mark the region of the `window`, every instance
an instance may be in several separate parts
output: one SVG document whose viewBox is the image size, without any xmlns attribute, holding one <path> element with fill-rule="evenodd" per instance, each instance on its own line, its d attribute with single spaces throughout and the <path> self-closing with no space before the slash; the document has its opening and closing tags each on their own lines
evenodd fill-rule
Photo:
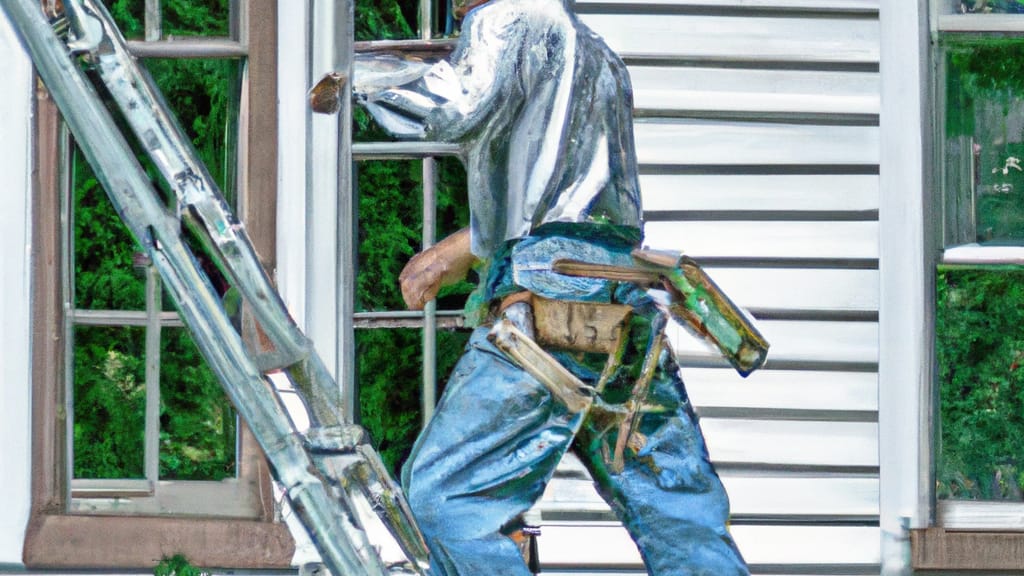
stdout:
<svg viewBox="0 0 1024 576">
<path fill-rule="evenodd" d="M 252 470 L 236 470 L 237 418 L 220 385 L 191 340 L 169 299 L 162 296 L 160 276 L 130 235 L 82 157 L 76 151 L 71 167 L 70 187 L 62 216 L 65 252 L 64 308 L 68 311 L 64 354 L 70 359 L 67 371 L 72 511 L 161 514 L 194 513 L 240 517 L 258 517 L 252 494 L 235 486 Z M 229 117 L 238 97 L 238 60 L 147 60 L 148 69 L 221 188 L 233 196 L 235 122 Z M 212 509 L 201 494 L 215 495 L 220 506 Z M 198 495 L 189 499 L 181 490 Z M 227 305 L 232 293 L 224 293 Z M 218 15 L 226 24 L 228 15 Z"/>
<path fill-rule="evenodd" d="M 1019 66 L 1024 50 L 1024 4 L 1016 0 L 933 0 L 933 57 L 937 155 L 934 172 L 941 209 L 941 254 L 935 270 L 935 347 L 936 431 L 933 441 L 935 464 L 935 529 L 923 533 L 921 550 L 956 549 L 922 560 L 917 554 L 917 568 L 1019 568 L 1007 551 L 1024 541 L 1024 532 L 1006 534 L 1024 529 L 1024 376 L 1018 369 L 1024 352 L 1020 313 L 1024 308 L 1024 157 L 1024 79 Z"/>
<path fill-rule="evenodd" d="M 24 558 L 28 567 L 138 567 L 155 565 L 164 555 L 180 553 L 199 566 L 287 567 L 293 546 L 286 527 L 276 522 L 269 472 L 254 439 L 240 425 L 200 357 L 168 300 L 162 297 L 159 278 L 143 257 L 139 257 L 103 194 L 79 164 L 53 105 L 42 90 L 37 97 L 37 206 L 35 286 L 53 287 L 35 301 L 33 314 L 42 327 L 34 341 L 33 450 L 33 505 Z M 237 191 L 237 209 L 263 257 L 273 256 L 276 166 L 276 3 L 247 1 L 171 2 L 119 0 L 107 3 L 136 55 L 144 58 L 154 77 L 171 79 L 163 90 L 189 90 L 184 83 L 202 76 L 208 89 L 189 94 L 197 100 L 176 111 L 224 191 Z M 203 430 L 189 439 L 182 430 Z"/>
<path fill-rule="evenodd" d="M 959 9 L 992 21 L 977 20 L 979 29 L 970 33 L 943 32 L 942 23 L 956 24 L 956 15 L 939 18 L 940 34 L 936 50 L 939 97 L 944 111 L 939 121 L 940 183 L 944 207 L 943 256 L 936 277 L 936 346 L 940 417 L 936 486 L 941 522 L 949 526 L 980 526 L 976 522 L 1001 522 L 990 516 L 991 507 L 984 507 L 984 518 L 971 519 L 969 502 L 1024 502 L 1024 452 L 1016 442 L 1024 436 L 1024 380 L 1017 372 L 1017 356 L 1024 354 L 1024 338 L 1018 337 L 1016 312 L 1024 301 L 1019 289 L 1024 251 L 1024 155 L 1024 77 L 1016 70 L 1024 49 L 1024 36 L 990 34 L 988 29 L 1018 17 L 994 14 L 1024 9 L 1018 2 L 965 2 Z"/>
</svg>

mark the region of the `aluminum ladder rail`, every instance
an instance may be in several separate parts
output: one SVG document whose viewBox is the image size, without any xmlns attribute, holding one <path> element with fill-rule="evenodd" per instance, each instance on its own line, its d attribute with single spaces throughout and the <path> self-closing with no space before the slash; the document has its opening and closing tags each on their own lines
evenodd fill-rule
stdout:
<svg viewBox="0 0 1024 576">
<path fill-rule="evenodd" d="M 29 52 L 35 66 L 118 213 L 154 263 L 196 343 L 264 451 L 279 482 L 330 571 L 336 574 L 429 574 L 427 551 L 399 487 L 391 478 L 361 428 L 344 420 L 338 388 L 308 339 L 297 326 L 259 263 L 244 227 L 237 221 L 146 73 L 139 66 L 103 5 L 95 0 L 64 0 L 67 29 L 62 40 L 35 0 L 4 0 L 1 5 Z M 220 299 L 182 235 L 182 223 L 196 233 L 203 248 L 244 297 L 258 328 L 273 347 L 268 350 L 249 350 L 225 312 Z M 95 69 L 122 114 L 176 196 L 176 205 L 171 209 L 153 186 L 80 65 L 79 58 Z M 305 404 L 312 426 L 304 435 L 296 431 L 266 375 L 273 372 L 286 374 Z M 392 534 L 406 557 L 387 566 L 367 536 L 366 522 L 380 521 Z"/>
</svg>

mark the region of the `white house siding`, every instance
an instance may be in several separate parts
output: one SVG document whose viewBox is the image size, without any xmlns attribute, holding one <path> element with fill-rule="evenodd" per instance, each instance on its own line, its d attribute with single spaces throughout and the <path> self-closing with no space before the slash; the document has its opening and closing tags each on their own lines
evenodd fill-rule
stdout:
<svg viewBox="0 0 1024 576">
<path fill-rule="evenodd" d="M 0 172 L 3 176 L 3 189 L 0 193 L 0 439 L 0 493 L 4 500 L 4 513 L 0 515 L 0 567 L 13 567 L 21 564 L 23 543 L 30 505 L 30 393 L 31 365 L 30 342 L 31 278 L 30 269 L 31 228 L 32 73 L 30 64 L 5 16 L 0 12 L 0 74 L 4 84 L 0 97 Z"/>
<path fill-rule="evenodd" d="M 766 368 L 744 380 L 680 327 L 673 334 L 690 395 L 699 411 L 711 454 L 730 493 L 734 516 L 732 532 L 755 574 L 877 574 L 880 561 L 878 424 L 879 196 L 879 0 L 578 0 L 577 13 L 624 57 L 632 75 L 637 113 L 636 134 L 646 215 L 646 242 L 653 247 L 680 249 L 697 258 L 728 294 L 753 313 L 772 346 Z M 539 554 L 549 573 L 567 570 L 614 574 L 639 573 L 642 569 L 636 551 L 578 468 L 564 466 L 539 508 L 544 522 Z"/>
</svg>

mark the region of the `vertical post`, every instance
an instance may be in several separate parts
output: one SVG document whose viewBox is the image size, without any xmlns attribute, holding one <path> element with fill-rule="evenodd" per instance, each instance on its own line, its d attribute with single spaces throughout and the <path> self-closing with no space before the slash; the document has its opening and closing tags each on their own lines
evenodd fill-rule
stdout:
<svg viewBox="0 0 1024 576">
<path fill-rule="evenodd" d="M 932 392 L 933 274 L 935 260 L 934 231 L 926 224 L 933 221 L 927 193 L 930 187 L 930 149 L 931 119 L 927 14 L 927 0 L 881 3 L 881 78 L 880 267 L 879 448 L 880 476 L 880 511 L 882 574 L 899 575 L 911 573 L 909 529 L 926 527 L 930 522 L 932 489 L 930 485 L 933 464 L 931 440 Z"/>
<path fill-rule="evenodd" d="M 162 18 L 160 0 L 145 0 L 144 24 L 145 30 L 145 41 L 150 42 L 160 40 L 162 35 Z"/>
<path fill-rule="evenodd" d="M 432 415 L 436 404 L 437 386 L 437 374 L 436 363 L 437 353 L 436 330 L 436 301 L 431 301 L 424 307 L 424 320 L 422 332 L 422 358 L 421 415 L 422 425 L 426 426 Z M 432 157 L 427 157 L 422 160 L 423 203 L 422 226 L 422 248 L 426 249 L 433 245 L 436 237 L 436 160 Z M 419 0 L 420 39 L 431 40 L 433 25 L 431 16 L 433 4 L 432 0 Z"/>
<path fill-rule="evenodd" d="M 419 16 L 420 38 L 422 40 L 431 40 L 433 29 L 433 20 L 432 16 L 433 4 L 432 0 L 419 0 Z"/>
<path fill-rule="evenodd" d="M 74 412 L 73 408 L 74 396 L 74 284 L 72 276 L 74 268 L 73 234 L 74 226 L 73 166 L 72 137 L 68 125 L 61 120 L 58 139 L 59 162 L 58 169 L 60 176 L 58 187 L 60 195 L 60 244 L 62 313 L 65 319 L 62 324 L 63 360 L 63 386 L 62 405 L 65 409 L 64 435 L 63 450 L 56 457 L 66 462 L 63 477 L 58 480 L 62 483 L 62 503 L 70 502 L 71 483 L 74 476 Z"/>
<path fill-rule="evenodd" d="M 422 425 L 426 426 L 432 415 L 436 404 L 437 382 L 436 358 L 437 354 L 436 337 L 436 302 L 432 300 L 424 307 L 424 321 L 422 331 L 422 370 L 421 413 Z M 423 200 L 422 233 L 422 245 L 425 250 L 433 244 L 436 234 L 436 161 L 432 156 L 422 160 Z M 429 0 L 422 0 L 423 4 L 429 3 Z"/>
<path fill-rule="evenodd" d="M 146 279 L 145 288 L 146 310 L 145 357 L 145 406 L 144 429 L 144 477 L 150 484 L 152 490 L 159 478 L 159 440 L 160 424 L 159 417 L 160 395 L 160 370 L 161 328 L 160 315 L 162 307 L 161 283 L 159 273 L 154 265 L 147 264 L 145 269 Z"/>
<path fill-rule="evenodd" d="M 338 296 L 337 323 L 338 327 L 337 350 L 338 365 L 336 375 L 341 391 L 342 412 L 349 421 L 355 421 L 357 388 L 355 366 L 355 334 L 354 327 L 357 235 L 356 197 L 353 178 L 352 143 L 351 98 L 341 98 L 342 105 L 337 115 L 338 129 L 337 153 L 338 187 L 338 233 L 337 278 Z M 337 54 L 335 70 L 343 72 L 350 79 L 354 49 L 354 0 L 338 0 L 338 22 L 335 32 L 335 38 Z"/>
<path fill-rule="evenodd" d="M 306 330 L 339 386 L 338 401 L 349 418 L 354 413 L 354 331 L 353 327 L 354 287 L 354 241 L 355 229 L 351 171 L 350 101 L 342 97 L 342 107 L 336 117 L 306 113 L 308 131 L 307 152 L 306 241 Z M 349 0 L 323 0 L 312 3 L 311 26 L 310 79 L 318 79 L 328 72 L 351 74 L 353 3 Z"/>
</svg>

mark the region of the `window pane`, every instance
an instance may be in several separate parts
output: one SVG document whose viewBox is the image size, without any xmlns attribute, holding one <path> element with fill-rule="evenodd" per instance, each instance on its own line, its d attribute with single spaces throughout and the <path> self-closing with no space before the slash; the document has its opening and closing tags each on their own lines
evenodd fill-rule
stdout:
<svg viewBox="0 0 1024 576">
<path fill-rule="evenodd" d="M 397 471 L 409 452 L 420 428 L 420 403 L 422 348 L 421 329 L 368 329 L 356 331 L 356 372 L 360 422 L 367 430 L 382 458 L 393 471 Z"/>
<path fill-rule="evenodd" d="M 224 37 L 229 35 L 230 9 L 229 0 L 160 0 L 161 10 L 161 26 L 163 36 L 217 36 Z M 103 0 L 125 38 L 132 39 L 143 39 L 145 30 L 145 0 Z"/>
<path fill-rule="evenodd" d="M 230 0 L 161 0 L 162 29 L 164 36 L 228 36 L 230 29 Z M 133 0 L 142 4 L 145 0 Z"/>
<path fill-rule="evenodd" d="M 943 183 L 946 201 L 946 245 L 973 242 L 987 244 L 1024 244 L 1024 69 L 1020 64 L 1024 59 L 1024 40 L 990 39 L 983 43 L 947 45 L 945 54 L 946 74 L 946 104 Z"/>
<path fill-rule="evenodd" d="M 226 198 L 230 207 L 236 207 L 236 170 L 238 102 L 240 101 L 241 63 L 237 60 L 159 59 L 147 59 L 144 63 L 168 105 L 215 182 Z"/>
<path fill-rule="evenodd" d="M 406 262 L 420 248 L 422 236 L 422 182 L 420 161 L 363 161 L 357 164 L 358 208 L 358 260 L 355 301 L 357 311 L 405 310 L 398 282 L 398 276 Z"/>
<path fill-rule="evenodd" d="M 409 0 L 356 0 L 354 14 L 354 36 L 356 41 L 395 39 L 407 39 L 416 37 L 415 27 L 408 24 L 417 22 L 417 3 Z"/>
<path fill-rule="evenodd" d="M 940 498 L 979 500 L 1021 500 L 1024 487 L 1024 330 L 1024 269 L 940 269 L 937 278 L 936 343 L 940 397 L 941 436 L 937 480 L 937 494 Z"/>
<path fill-rule="evenodd" d="M 1024 13 L 1024 4 L 1019 0 L 950 0 L 949 2 L 952 6 L 953 11 L 957 13 L 1012 13 L 1010 14 Z"/>
<path fill-rule="evenodd" d="M 104 3 L 121 32 L 128 39 L 135 40 L 139 40 L 143 39 L 144 35 L 145 0 L 104 0 Z"/>
<path fill-rule="evenodd" d="M 143 328 L 77 326 L 74 331 L 75 349 L 73 382 L 74 412 L 74 478 L 143 478 L 145 389 L 145 332 Z"/>
<path fill-rule="evenodd" d="M 136 256 L 141 249 L 117 214 L 104 190 L 99 184 L 80 152 L 76 151 L 74 166 L 73 208 L 74 212 L 74 275 L 75 307 L 80 309 L 101 310 L 143 310 L 145 306 L 145 285 L 144 268 L 137 265 Z"/>
<path fill-rule="evenodd" d="M 207 365 L 185 329 L 164 329 L 161 333 L 161 399 L 160 422 L 160 479 L 219 480 L 234 476 L 236 468 L 236 414 L 214 374 Z"/>
<path fill-rule="evenodd" d="M 420 394 L 422 382 L 422 331 L 418 329 L 366 329 L 356 331 L 356 353 L 360 422 L 368 431 L 383 459 L 397 477 L 402 464 L 407 457 L 420 429 Z M 469 331 L 438 330 L 437 337 L 438 398 L 442 392 L 449 376 L 469 339 Z"/>
</svg>

